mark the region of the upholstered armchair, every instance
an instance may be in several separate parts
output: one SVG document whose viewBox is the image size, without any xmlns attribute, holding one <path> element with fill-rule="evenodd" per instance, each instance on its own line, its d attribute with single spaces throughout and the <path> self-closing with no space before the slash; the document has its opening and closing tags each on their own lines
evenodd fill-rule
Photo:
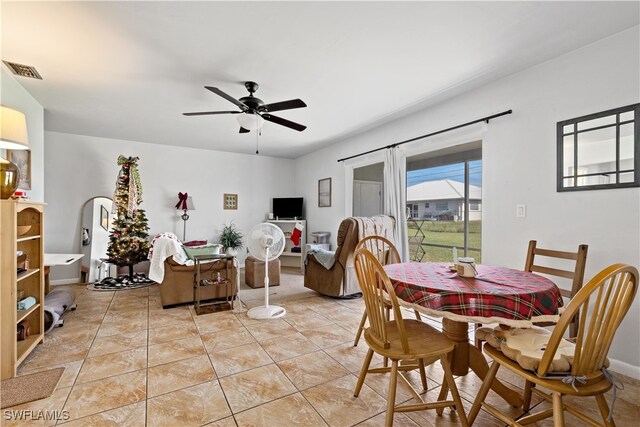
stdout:
<svg viewBox="0 0 640 427">
<path fill-rule="evenodd" d="M 340 224 L 337 235 L 337 247 L 335 251 L 335 263 L 328 269 L 321 264 L 313 253 L 308 253 L 303 285 L 324 295 L 335 297 L 343 297 L 361 292 L 356 275 L 353 260 L 355 248 L 360 239 L 374 234 L 389 238 L 394 242 L 395 230 L 394 232 L 395 221 L 392 217 L 384 216 L 379 216 L 371 218 L 364 218 L 352 217 L 344 219 Z"/>
</svg>

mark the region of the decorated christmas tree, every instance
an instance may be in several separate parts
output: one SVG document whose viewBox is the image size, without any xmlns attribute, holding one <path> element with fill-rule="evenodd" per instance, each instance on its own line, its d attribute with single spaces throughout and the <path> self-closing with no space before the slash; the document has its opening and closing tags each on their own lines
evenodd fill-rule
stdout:
<svg viewBox="0 0 640 427">
<path fill-rule="evenodd" d="M 129 278 L 133 280 L 133 269 L 134 265 L 147 259 L 150 246 L 148 238 L 148 230 L 147 219 L 144 211 L 138 207 L 142 200 L 142 189 L 137 168 L 138 157 L 125 157 L 121 155 L 118 159 L 118 164 L 122 166 L 117 179 L 113 202 L 113 211 L 116 216 L 109 239 L 107 254 L 110 262 L 120 267 L 129 266 Z"/>
</svg>

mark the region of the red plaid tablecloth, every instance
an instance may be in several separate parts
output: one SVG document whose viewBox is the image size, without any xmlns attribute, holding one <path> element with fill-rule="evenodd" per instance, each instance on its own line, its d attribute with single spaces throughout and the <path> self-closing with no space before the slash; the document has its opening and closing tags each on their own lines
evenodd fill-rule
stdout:
<svg viewBox="0 0 640 427">
<path fill-rule="evenodd" d="M 388 265 L 384 267 L 394 287 L 397 296 L 404 301 L 438 312 L 444 312 L 472 318 L 498 318 L 519 321 L 530 321 L 533 317 L 557 316 L 559 307 L 563 305 L 562 297 L 559 289 L 552 281 L 535 274 L 502 267 L 477 265 L 478 276 L 474 278 L 462 278 L 448 268 L 450 264 L 442 263 L 404 263 Z"/>
</svg>

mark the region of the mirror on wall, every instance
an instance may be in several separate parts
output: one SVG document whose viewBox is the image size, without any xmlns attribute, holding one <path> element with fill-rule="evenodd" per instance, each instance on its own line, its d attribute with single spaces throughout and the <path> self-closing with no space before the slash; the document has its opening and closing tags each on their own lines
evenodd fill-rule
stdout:
<svg viewBox="0 0 640 427">
<path fill-rule="evenodd" d="M 82 259 L 82 273 L 83 281 L 87 283 L 97 282 L 112 275 L 109 269 L 115 267 L 103 261 L 107 258 L 107 251 L 109 239 L 109 232 L 113 223 L 114 216 L 111 212 L 112 208 L 112 199 L 107 197 L 99 196 L 90 199 L 82 206 L 81 215 L 80 251 L 85 255 Z"/>
</svg>

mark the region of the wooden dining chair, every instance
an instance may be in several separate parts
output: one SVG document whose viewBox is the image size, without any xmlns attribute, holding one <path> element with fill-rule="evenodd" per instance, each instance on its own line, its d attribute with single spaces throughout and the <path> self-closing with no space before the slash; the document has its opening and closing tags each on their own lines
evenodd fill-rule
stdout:
<svg viewBox="0 0 640 427">
<path fill-rule="evenodd" d="M 569 303 L 552 332 L 535 370 L 525 369 L 498 349 L 485 345 L 484 350 L 494 361 L 480 389 L 469 415 L 469 424 L 473 423 L 481 407 L 485 409 L 509 425 L 518 426 L 538 421 L 553 416 L 554 427 L 563 426 L 565 410 L 588 424 L 599 425 L 582 410 L 572 408 L 563 403 L 562 395 L 581 397 L 595 396 L 596 403 L 605 425 L 610 426 L 614 425 L 604 394 L 613 387 L 610 375 L 605 369 L 607 362 L 607 355 L 616 331 L 634 300 L 637 290 L 638 272 L 636 268 L 623 264 L 614 264 L 600 272 L 579 291 Z M 525 379 L 524 410 L 528 413 L 532 391 L 553 404 L 552 408 L 520 418 L 516 422 L 493 406 L 484 401 L 494 378 L 502 365 Z M 566 346 L 567 340 L 563 340 L 563 335 L 578 312 L 581 313 L 572 360 L 570 370 L 564 373 L 552 372 L 551 368 L 561 343 Z M 551 391 L 551 394 L 539 390 L 534 387 L 539 386 Z"/>
<path fill-rule="evenodd" d="M 539 248 L 536 240 L 530 240 L 528 246 L 527 256 L 525 262 L 524 271 L 539 273 L 572 280 L 571 290 L 560 289 L 562 296 L 571 300 L 581 288 L 584 280 L 584 276 L 588 246 L 585 244 L 580 244 L 576 252 L 554 250 Z M 565 270 L 547 266 L 540 262 L 541 256 L 546 261 L 551 258 L 573 261 L 574 270 Z M 569 336 L 574 338 L 577 333 L 579 320 L 579 316 L 578 313 L 571 323 L 569 330 Z M 534 324 L 537 326 L 551 326 L 556 323 L 550 322 L 542 322 Z M 480 347 L 480 341 L 476 336 L 475 341 L 476 346 Z M 476 330 L 482 325 L 476 324 Z"/>
<path fill-rule="evenodd" d="M 537 247 L 537 240 L 530 240 L 524 270 L 528 272 L 542 273 L 542 274 L 565 278 L 572 280 L 571 290 L 560 289 L 562 296 L 571 299 L 576 295 L 583 285 L 588 245 L 584 244 L 580 244 L 576 252 L 561 251 L 545 249 Z M 575 261 L 573 271 L 569 270 L 564 270 L 539 264 L 539 257 L 562 259 Z M 577 312 L 571 323 L 569 330 L 569 337 L 575 337 L 578 331 L 579 315 Z M 548 326 L 553 325 L 553 323 L 536 323 L 537 326 Z"/>
<path fill-rule="evenodd" d="M 358 242 L 354 251 L 359 249 L 364 248 L 371 252 L 381 265 L 395 264 L 402 262 L 399 253 L 393 244 L 387 239 L 381 236 L 373 235 L 364 238 Z M 354 346 L 357 346 L 363 332 L 367 317 L 366 309 L 363 313 L 355 338 Z M 391 308 L 390 302 L 386 301 L 386 308 L 387 319 L 389 319 Z M 416 310 L 414 310 L 417 319 L 421 320 L 420 313 Z"/>
<path fill-rule="evenodd" d="M 355 269 L 363 295 L 370 325 L 364 332 L 364 337 L 369 347 L 357 383 L 354 396 L 358 398 L 367 373 L 391 373 L 387 399 L 386 426 L 392 426 L 395 412 L 404 412 L 435 409 L 441 414 L 443 407 L 454 407 L 463 426 L 468 424 L 447 356 L 454 350 L 454 344 L 447 336 L 425 323 L 412 319 L 403 319 L 397 299 L 390 281 L 382 266 L 375 256 L 366 249 L 361 248 L 355 251 Z M 448 384 L 453 400 L 444 400 L 448 394 L 440 393 L 439 401 L 426 403 L 400 372 L 419 369 L 423 388 L 427 390 L 425 366 L 439 359 L 444 371 L 444 383 Z M 419 403 L 400 406 L 394 405 L 398 379 L 408 387 L 409 392 Z M 391 360 L 391 367 L 369 369 L 374 352 Z M 386 300 L 390 301 L 395 320 L 388 320 L 386 313 Z M 400 360 L 416 360 L 417 363 L 399 365 Z"/>
</svg>

